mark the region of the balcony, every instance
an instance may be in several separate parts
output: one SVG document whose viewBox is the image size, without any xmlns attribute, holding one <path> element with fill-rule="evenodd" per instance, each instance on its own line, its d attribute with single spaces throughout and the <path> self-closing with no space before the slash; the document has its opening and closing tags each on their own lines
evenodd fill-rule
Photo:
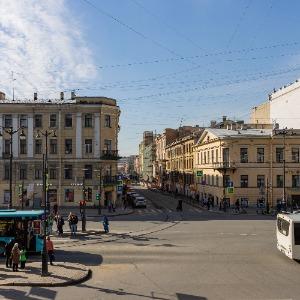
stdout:
<svg viewBox="0 0 300 300">
<path fill-rule="evenodd" d="M 102 180 L 103 186 L 116 185 L 117 185 L 118 180 L 117 176 L 110 176 L 106 175 L 108 176 L 103 176 Z"/>
<path fill-rule="evenodd" d="M 118 154 L 118 150 L 103 150 L 102 149 L 100 158 L 104 160 L 117 160 L 121 158 Z"/>
<path fill-rule="evenodd" d="M 213 164 L 213 168 L 216 170 L 222 171 L 231 170 L 235 170 L 236 168 L 235 162 L 218 162 Z"/>
</svg>

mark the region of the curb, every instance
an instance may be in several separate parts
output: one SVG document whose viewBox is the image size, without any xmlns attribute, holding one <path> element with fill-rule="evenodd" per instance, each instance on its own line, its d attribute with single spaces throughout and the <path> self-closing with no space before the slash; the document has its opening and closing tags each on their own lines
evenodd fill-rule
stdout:
<svg viewBox="0 0 300 300">
<path fill-rule="evenodd" d="M 81 283 L 91 278 L 92 274 L 91 268 L 86 270 L 87 271 L 86 273 L 83 277 L 76 279 L 72 279 L 66 280 L 68 281 L 54 283 L 50 282 L 27 282 L 29 283 L 21 282 L 12 282 L 8 283 L 0 284 L 0 286 L 24 286 L 43 287 L 60 287 L 74 285 Z"/>
</svg>

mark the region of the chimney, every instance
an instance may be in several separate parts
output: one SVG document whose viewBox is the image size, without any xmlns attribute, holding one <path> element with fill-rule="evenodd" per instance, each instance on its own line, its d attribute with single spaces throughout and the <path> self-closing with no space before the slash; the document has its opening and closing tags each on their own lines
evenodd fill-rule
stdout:
<svg viewBox="0 0 300 300">
<path fill-rule="evenodd" d="M 0 100 L 5 100 L 5 93 L 0 91 Z"/>
<path fill-rule="evenodd" d="M 72 92 L 71 90 L 71 100 L 75 100 L 75 95 L 76 97 L 74 89 Z"/>
<path fill-rule="evenodd" d="M 60 92 L 60 100 L 62 100 L 63 102 L 64 98 L 64 92 Z"/>
<path fill-rule="evenodd" d="M 34 92 L 34 101 L 37 101 L 37 92 Z"/>
<path fill-rule="evenodd" d="M 223 116 L 222 118 L 223 122 L 225 122 L 227 118 L 227 116 Z"/>
</svg>

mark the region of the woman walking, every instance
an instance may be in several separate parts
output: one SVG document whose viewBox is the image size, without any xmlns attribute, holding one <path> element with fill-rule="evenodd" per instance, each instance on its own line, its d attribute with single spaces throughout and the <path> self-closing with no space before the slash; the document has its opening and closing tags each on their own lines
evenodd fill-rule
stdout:
<svg viewBox="0 0 300 300">
<path fill-rule="evenodd" d="M 18 243 L 15 243 L 12 249 L 12 254 L 11 252 L 13 267 L 13 271 L 18 271 L 18 265 L 20 261 L 20 251 L 18 245 Z"/>
</svg>

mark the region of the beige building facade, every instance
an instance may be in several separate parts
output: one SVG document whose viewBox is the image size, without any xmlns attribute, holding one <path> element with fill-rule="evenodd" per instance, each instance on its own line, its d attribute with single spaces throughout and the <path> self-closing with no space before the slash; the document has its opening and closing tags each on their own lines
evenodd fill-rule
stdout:
<svg viewBox="0 0 300 300">
<path fill-rule="evenodd" d="M 21 203 L 19 192 L 20 186 L 23 185 L 23 204 L 28 207 L 39 207 L 42 200 L 42 178 L 43 174 L 42 163 L 43 154 L 45 154 L 46 140 L 42 133 L 48 130 L 52 133 L 48 138 L 48 180 L 49 184 L 48 197 L 52 205 L 56 203 L 60 206 L 76 206 L 85 196 L 88 206 L 97 205 L 96 195 L 100 190 L 100 171 L 102 180 L 101 191 L 102 189 L 101 201 L 103 206 L 116 201 L 116 182 L 118 151 L 118 139 L 120 110 L 115 99 L 100 97 L 77 97 L 73 93 L 71 99 L 65 99 L 62 93 L 60 99 L 48 100 L 40 100 L 35 93 L 34 100 L 14 101 L 2 99 L 0 103 L 0 123 L 2 135 L 0 139 L 0 168 L 2 176 L 0 183 L 0 206 L 6 206 L 9 202 L 9 179 L 10 175 L 9 168 L 9 136 L 4 130 L 10 128 L 16 130 L 22 127 L 25 139 L 20 139 L 21 130 L 12 136 L 13 170 L 12 174 L 13 190 L 13 195 L 12 199 L 14 207 L 19 207 Z M 83 197 L 83 187 L 87 191 Z"/>
<path fill-rule="evenodd" d="M 282 200 L 285 186 L 285 199 L 290 202 L 293 201 L 294 205 L 300 205 L 300 164 L 299 160 L 300 140 L 299 132 L 291 132 L 287 131 L 285 135 L 280 134 L 283 132 L 270 129 L 250 129 L 238 130 L 216 129 L 208 128 L 203 133 L 194 147 L 194 170 L 196 186 L 196 192 L 200 199 L 211 198 L 215 204 L 220 203 L 220 200 L 225 199 L 232 204 L 238 199 L 242 202 L 255 206 L 260 199 L 271 206 L 275 206 L 277 202 Z M 285 174 L 284 171 L 284 160 L 285 162 Z"/>
</svg>

